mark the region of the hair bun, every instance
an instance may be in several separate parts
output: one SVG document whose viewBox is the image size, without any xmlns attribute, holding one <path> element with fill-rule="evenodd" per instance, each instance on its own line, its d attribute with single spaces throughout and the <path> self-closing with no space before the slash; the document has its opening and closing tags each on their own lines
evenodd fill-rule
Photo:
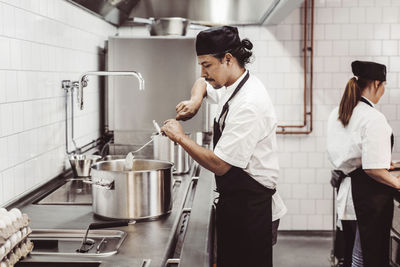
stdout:
<svg viewBox="0 0 400 267">
<path fill-rule="evenodd" d="M 253 46 L 252 42 L 248 39 L 246 38 L 247 39 L 243 39 L 241 42 L 242 46 L 247 49 L 250 50 L 254 47 Z"/>
</svg>

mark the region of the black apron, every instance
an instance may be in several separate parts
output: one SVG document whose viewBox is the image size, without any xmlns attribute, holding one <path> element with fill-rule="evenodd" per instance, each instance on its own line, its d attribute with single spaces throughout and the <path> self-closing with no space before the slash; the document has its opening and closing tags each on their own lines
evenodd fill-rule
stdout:
<svg viewBox="0 0 400 267">
<path fill-rule="evenodd" d="M 221 176 L 215 175 L 217 190 L 219 197 L 216 207 L 217 249 L 217 267 L 268 267 L 272 266 L 272 215 L 271 206 L 272 196 L 275 190 L 268 189 L 256 181 L 246 173 L 243 169 L 232 166 L 228 172 Z M 214 120 L 214 134 L 213 138 L 214 148 L 218 142 L 225 126 L 225 119 L 229 109 L 229 102 L 241 88 L 249 78 L 248 72 L 225 104 L 218 121 Z"/>
<path fill-rule="evenodd" d="M 363 258 L 364 267 L 389 267 L 389 254 L 390 232 L 393 216 L 393 196 L 395 191 L 393 188 L 378 182 L 366 174 L 361 167 L 348 174 L 351 178 L 352 194 L 359 232 Z M 362 97 L 360 101 L 372 106 L 367 100 Z M 393 149 L 394 138 L 392 133 L 391 140 L 391 144 Z"/>
</svg>

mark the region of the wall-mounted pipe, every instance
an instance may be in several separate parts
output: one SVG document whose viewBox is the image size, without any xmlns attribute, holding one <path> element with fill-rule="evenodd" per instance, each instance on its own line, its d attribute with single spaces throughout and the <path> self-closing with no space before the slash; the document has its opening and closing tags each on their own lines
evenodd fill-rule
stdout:
<svg viewBox="0 0 400 267">
<path fill-rule="evenodd" d="M 83 88 L 87 86 L 88 82 L 88 77 L 86 77 L 90 75 L 101 76 L 132 76 L 136 77 L 139 81 L 139 90 L 144 90 L 145 86 L 145 82 L 142 76 L 139 72 L 133 71 L 91 71 L 81 74 L 81 75 L 79 79 L 79 85 L 78 100 L 81 111 L 83 108 Z"/>
<path fill-rule="evenodd" d="M 100 138 L 92 141 L 78 148 L 75 138 L 74 121 L 74 90 L 78 88 L 78 81 L 71 82 L 70 80 L 62 80 L 62 88 L 65 92 L 65 133 L 66 151 L 67 155 L 83 153 L 97 146 L 100 142 Z M 69 145 L 68 135 L 69 131 L 68 122 L 68 96 L 70 93 L 71 105 L 71 136 L 72 142 L 74 146 L 74 150 L 70 150 Z"/>
<path fill-rule="evenodd" d="M 313 51 L 314 29 L 314 0 L 304 0 L 304 24 L 303 47 L 303 57 L 304 79 L 303 113 L 304 111 L 303 123 L 298 125 L 278 125 L 277 134 L 310 134 L 313 129 Z M 299 131 L 286 131 L 287 128 L 293 129 L 306 128 L 305 130 Z M 310 16 L 310 31 L 308 31 L 309 23 L 308 16 L 309 16 L 308 9 L 311 11 Z M 307 81 L 308 67 L 309 69 L 309 87 L 307 87 Z M 309 98 L 307 104 L 307 88 L 309 88 Z M 310 34 L 310 40 L 308 40 L 308 34 Z M 311 54 L 308 58 L 308 51 Z M 308 66 L 308 59 L 311 62 Z M 309 110 L 307 110 L 307 106 L 309 106 Z"/>
</svg>

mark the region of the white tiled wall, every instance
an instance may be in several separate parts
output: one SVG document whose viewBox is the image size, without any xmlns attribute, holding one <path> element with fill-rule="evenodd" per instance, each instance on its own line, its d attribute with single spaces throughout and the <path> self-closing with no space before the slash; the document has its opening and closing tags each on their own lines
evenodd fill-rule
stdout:
<svg viewBox="0 0 400 267">
<path fill-rule="evenodd" d="M 400 140 L 400 17 L 400 0 L 315 0 L 314 59 L 314 129 L 312 134 L 300 136 L 290 135 L 278 136 L 281 171 L 279 190 L 289 210 L 287 215 L 282 219 L 280 229 L 287 230 L 332 230 L 333 191 L 329 183 L 330 177 L 330 168 L 325 151 L 326 143 L 326 122 L 328 114 L 338 104 L 348 79 L 352 77 L 350 63 L 355 59 L 376 61 L 388 65 L 388 76 L 387 91 L 377 107 L 385 114 L 393 128 L 395 136 Z M 247 37 L 254 43 L 255 61 L 248 68 L 265 83 L 275 105 L 280 123 L 299 123 L 302 117 L 302 102 L 303 86 L 301 53 L 302 45 L 302 9 L 299 8 L 277 26 L 252 26 L 239 28 L 241 38 Z M 144 28 L 120 28 L 119 33 L 123 35 L 144 35 L 148 34 Z M 394 150 L 394 158 L 400 158 L 400 141 L 397 141 Z M 190 31 L 189 34 L 195 36 L 198 31 Z"/>
<path fill-rule="evenodd" d="M 102 50 L 108 37 L 116 33 L 115 27 L 63 0 L 0 0 L 0 206 L 22 193 L 58 175 L 65 168 L 65 120 L 64 107 L 65 93 L 61 88 L 61 80 L 77 80 L 81 72 L 89 70 L 98 70 L 104 54 Z M 99 93 L 97 89 L 98 79 L 91 78 L 85 94 L 85 109 L 76 113 L 75 135 L 79 146 L 99 137 Z"/>
</svg>

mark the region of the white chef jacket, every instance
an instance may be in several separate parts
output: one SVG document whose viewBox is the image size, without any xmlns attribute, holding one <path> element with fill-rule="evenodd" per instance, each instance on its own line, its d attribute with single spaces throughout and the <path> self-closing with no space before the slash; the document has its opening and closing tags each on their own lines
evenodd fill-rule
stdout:
<svg viewBox="0 0 400 267">
<path fill-rule="evenodd" d="M 277 120 L 273 106 L 267 91 L 259 79 L 250 73 L 249 79 L 229 103 L 229 110 L 225 120 L 225 127 L 221 136 L 213 152 L 221 159 L 233 166 L 241 168 L 251 177 L 261 184 L 271 189 L 275 189 L 279 173 L 279 169 L 277 149 L 276 134 Z M 227 87 L 223 87 L 217 90 L 207 83 L 207 100 L 211 103 L 218 104 L 216 115 L 217 121 L 224 105 L 240 82 L 246 75 L 246 70 L 243 75 L 234 83 Z M 272 197 L 273 220 L 277 219 L 283 216 L 287 210 L 282 200 L 277 192 Z"/>
<path fill-rule="evenodd" d="M 365 98 L 373 107 L 370 106 L 365 103 L 360 101 L 354 109 L 348 125 L 344 128 L 338 117 L 338 106 L 333 110 L 329 116 L 327 130 L 327 144 L 328 158 L 334 169 L 340 170 L 347 174 L 362 166 L 363 169 L 389 169 L 391 160 L 391 143 L 390 139 L 392 130 L 383 114 L 376 109 L 371 101 Z M 350 178 L 345 178 L 339 189 L 337 201 L 338 218 L 344 220 L 356 220 L 351 193 L 351 182 Z"/>
</svg>

